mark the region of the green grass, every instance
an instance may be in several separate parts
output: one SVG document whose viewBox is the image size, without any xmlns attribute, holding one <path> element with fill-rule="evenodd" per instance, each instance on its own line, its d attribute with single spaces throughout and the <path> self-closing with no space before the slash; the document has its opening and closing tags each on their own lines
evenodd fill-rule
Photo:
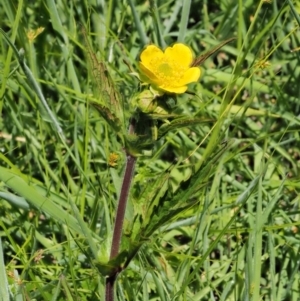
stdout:
<svg viewBox="0 0 300 301">
<path fill-rule="evenodd" d="M 104 300 L 105 275 L 114 263 L 107 265 L 116 206 L 120 190 L 126 157 L 120 138 L 90 103 L 101 96 L 95 84 L 80 24 L 87 28 L 90 43 L 97 56 L 106 62 L 116 87 L 122 95 L 127 123 L 131 114 L 130 99 L 140 91 L 140 83 L 131 73 L 137 71 L 139 56 L 145 45 L 153 43 L 163 48 L 178 41 L 188 44 L 198 56 L 230 37 L 237 37 L 201 65 L 202 75 L 199 83 L 188 86 L 191 93 L 177 96 L 176 113 L 198 121 L 183 127 L 174 124 L 164 137 L 155 142 L 138 160 L 126 214 L 121 255 L 115 264 L 128 265 L 118 276 L 116 287 L 116 300 L 271 300 L 299 301 L 299 228 L 300 106 L 300 50 L 300 7 L 297 1 L 232 1 L 228 0 L 200 1 L 111 1 L 13 1 L 5 0 L 0 3 L 1 28 L 13 45 L 0 33 L 0 188 L 1 235 L 0 268 L 0 300 Z M 27 39 L 27 31 L 45 26 L 44 31 L 31 42 Z M 49 108 L 45 107 L 32 85 L 33 81 L 38 84 Z M 108 161 L 111 153 L 119 154 L 116 167 L 109 166 Z M 25 64 L 31 73 L 24 73 L 24 61 L 18 52 L 22 47 L 25 52 Z"/>
</svg>

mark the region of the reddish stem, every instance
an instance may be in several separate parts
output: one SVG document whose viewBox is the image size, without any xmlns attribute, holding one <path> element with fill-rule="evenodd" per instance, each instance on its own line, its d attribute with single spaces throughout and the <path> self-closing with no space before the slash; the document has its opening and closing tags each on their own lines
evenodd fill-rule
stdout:
<svg viewBox="0 0 300 301">
<path fill-rule="evenodd" d="M 114 230 L 113 234 L 111 251 L 110 255 L 110 259 L 112 259 L 118 255 L 123 227 L 123 223 L 124 219 L 128 196 L 134 171 L 135 164 L 136 162 L 136 158 L 130 155 L 127 155 L 126 167 L 124 175 L 123 182 L 120 195 L 116 216 Z"/>
<path fill-rule="evenodd" d="M 125 173 L 124 174 L 119 200 L 116 215 L 113 234 L 111 249 L 110 258 L 111 259 L 115 258 L 119 253 L 121 239 L 124 219 L 128 197 L 131 184 L 135 168 L 136 158 L 128 153 L 127 153 Z M 114 286 L 117 276 L 119 272 L 118 269 L 115 273 L 106 279 L 106 290 L 105 301 L 114 301 Z M 129 131 L 130 134 L 133 134 L 134 130 L 134 120 L 131 120 Z"/>
</svg>

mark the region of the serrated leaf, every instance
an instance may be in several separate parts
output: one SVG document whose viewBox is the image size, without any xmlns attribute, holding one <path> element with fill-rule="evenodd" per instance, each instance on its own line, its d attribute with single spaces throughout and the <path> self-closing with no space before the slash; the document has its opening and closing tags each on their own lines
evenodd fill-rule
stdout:
<svg viewBox="0 0 300 301">
<path fill-rule="evenodd" d="M 91 103 L 99 108 L 98 109 L 101 114 L 109 124 L 114 130 L 122 128 L 124 120 L 123 115 L 123 110 L 121 102 L 121 97 L 119 92 L 115 86 L 104 61 L 99 61 L 93 51 L 88 39 L 86 31 L 83 25 L 81 25 L 81 28 L 88 54 L 88 56 L 92 71 L 92 75 L 93 81 L 97 87 L 99 95 L 99 103 Z M 118 124 L 114 127 L 113 125 L 116 120 Z"/>
<path fill-rule="evenodd" d="M 141 229 L 145 224 L 149 223 L 153 209 L 158 205 L 160 199 L 164 194 L 168 188 L 168 181 L 170 173 L 170 172 L 163 173 L 154 179 L 149 186 L 149 181 L 147 181 L 148 184 L 144 186 L 144 188 L 139 194 L 135 196 L 133 200 L 134 214 L 135 217 L 131 223 L 126 225 L 126 233 L 134 240 L 138 238 L 138 241 L 142 235 L 145 239 L 144 234 L 141 233 Z"/>
<path fill-rule="evenodd" d="M 158 139 L 162 138 L 165 135 L 170 131 L 173 130 L 188 126 L 205 123 L 214 121 L 212 119 L 192 118 L 184 116 L 181 116 L 173 120 L 168 123 L 164 123 L 163 125 L 159 127 L 158 132 Z"/>
<path fill-rule="evenodd" d="M 115 114 L 107 107 L 99 103 L 95 102 L 91 102 L 91 103 L 97 110 L 110 126 L 118 133 L 122 130 L 122 126 L 121 122 Z"/>
<path fill-rule="evenodd" d="M 221 156 L 223 156 L 234 144 L 235 140 L 233 138 L 232 141 L 228 141 L 226 145 L 214 154 L 211 158 L 205 165 L 191 176 L 188 181 L 184 183 L 185 189 L 179 189 L 177 194 L 173 196 L 174 203 L 184 202 L 189 199 L 200 189 L 205 185 L 206 185 L 209 178 L 213 174 L 213 170 L 217 165 Z"/>
<path fill-rule="evenodd" d="M 149 222 L 141 231 L 146 237 L 150 237 L 154 232 L 155 231 L 164 225 L 164 224 L 172 219 L 176 218 L 177 215 L 182 212 L 192 207 L 197 203 L 198 203 L 198 199 L 194 199 L 190 201 L 189 202 L 176 204 L 174 200 L 169 198 L 170 199 L 166 198 L 167 199 L 162 199 L 160 203 L 160 206 L 155 207 L 155 210 L 153 210 L 150 220 L 150 224 Z"/>
<path fill-rule="evenodd" d="M 195 205 L 200 199 L 192 197 L 201 189 L 207 185 L 209 177 L 213 174 L 214 170 L 217 166 L 220 157 L 232 146 L 234 141 L 232 141 L 220 150 L 216 152 L 214 156 L 200 169 L 196 172 L 185 182 L 181 182 L 179 186 L 181 186 L 174 196 L 170 189 L 165 189 L 163 180 L 160 178 L 157 180 L 162 182 L 160 186 L 163 190 L 157 193 L 152 197 L 152 201 L 150 209 L 145 219 L 141 223 L 140 233 L 142 233 L 143 237 L 150 237 L 153 233 L 155 231 L 161 227 L 167 222 L 174 218 L 183 211 L 187 210 Z M 152 184 L 151 187 L 154 189 Z"/>
</svg>

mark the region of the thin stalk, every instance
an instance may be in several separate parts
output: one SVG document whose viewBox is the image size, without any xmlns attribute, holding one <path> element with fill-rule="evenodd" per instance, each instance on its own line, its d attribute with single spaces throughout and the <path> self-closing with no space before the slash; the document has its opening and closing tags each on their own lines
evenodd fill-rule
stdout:
<svg viewBox="0 0 300 301">
<path fill-rule="evenodd" d="M 110 255 L 110 259 L 115 258 L 119 253 L 121 239 L 124 219 L 128 197 L 135 168 L 136 157 L 132 156 L 131 154 L 127 153 L 125 173 L 124 174 L 119 200 L 115 219 L 113 235 Z M 106 279 L 106 290 L 105 301 L 114 301 L 114 285 L 119 271 L 116 271 L 115 273 Z M 134 124 L 135 122 L 133 118 L 130 124 L 129 131 L 130 135 L 134 133 Z"/>
<path fill-rule="evenodd" d="M 110 259 L 112 259 L 118 255 L 119 251 L 120 244 L 123 226 L 124 217 L 125 213 L 128 196 L 129 191 L 131 184 L 135 166 L 136 158 L 130 155 L 127 155 L 126 167 L 125 171 L 121 190 L 120 197 L 117 210 L 115 222 L 113 235 L 111 251 L 110 255 Z"/>
</svg>

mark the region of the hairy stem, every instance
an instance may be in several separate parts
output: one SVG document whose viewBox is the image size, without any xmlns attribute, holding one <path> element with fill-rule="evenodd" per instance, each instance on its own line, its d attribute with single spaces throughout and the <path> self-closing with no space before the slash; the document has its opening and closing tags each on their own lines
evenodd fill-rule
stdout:
<svg viewBox="0 0 300 301">
<path fill-rule="evenodd" d="M 110 259 L 112 259 L 118 255 L 119 253 L 121 239 L 124 219 L 128 197 L 134 172 L 136 160 L 136 157 L 132 156 L 131 154 L 127 153 L 126 162 L 126 166 L 122 185 L 118 204 L 114 226 L 112 242 L 110 255 Z M 105 301 L 114 301 L 114 285 L 119 272 L 118 269 L 115 273 L 106 279 L 106 290 Z M 134 133 L 134 120 L 132 119 L 130 124 L 129 131 L 130 135 Z"/>
<path fill-rule="evenodd" d="M 125 213 L 129 190 L 130 188 L 136 160 L 136 158 L 130 155 L 127 155 L 126 167 L 124 175 L 123 182 L 121 190 L 120 197 L 117 210 L 115 222 L 113 235 L 111 251 L 110 255 L 110 259 L 112 259 L 118 255 L 123 227 L 123 224 Z"/>
</svg>

